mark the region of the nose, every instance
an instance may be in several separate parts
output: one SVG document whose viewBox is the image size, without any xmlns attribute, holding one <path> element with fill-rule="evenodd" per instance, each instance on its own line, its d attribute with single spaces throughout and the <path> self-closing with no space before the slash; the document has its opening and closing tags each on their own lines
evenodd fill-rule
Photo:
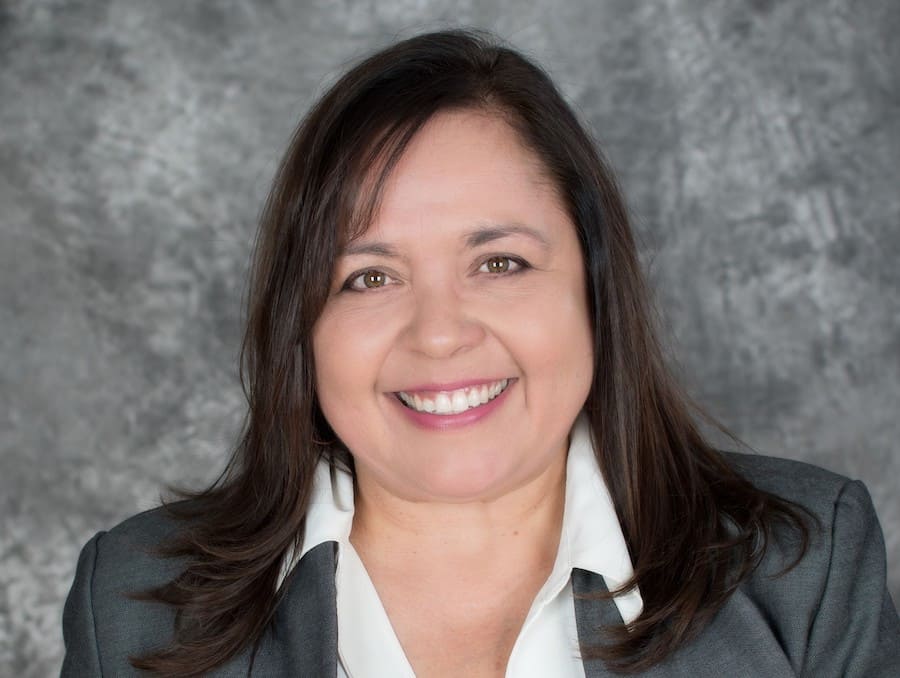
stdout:
<svg viewBox="0 0 900 678">
<path fill-rule="evenodd" d="M 447 358 L 466 351 L 478 345 L 485 338 L 485 329 L 476 317 L 472 306 L 465 301 L 457 291 L 447 287 L 440 287 L 427 290 L 419 290 L 415 296 L 414 307 L 406 331 L 407 340 L 411 349 L 432 358 Z"/>
</svg>

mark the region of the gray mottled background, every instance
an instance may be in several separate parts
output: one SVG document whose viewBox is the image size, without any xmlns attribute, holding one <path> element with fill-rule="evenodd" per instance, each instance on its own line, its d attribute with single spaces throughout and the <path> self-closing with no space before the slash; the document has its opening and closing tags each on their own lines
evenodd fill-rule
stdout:
<svg viewBox="0 0 900 678">
<path fill-rule="evenodd" d="M 185 2 L 0 0 L 0 521 L 0 675 L 52 676 L 61 659 L 60 613 L 80 546 L 96 531 L 154 504 L 161 484 L 208 479 L 221 467 L 243 411 L 235 367 L 240 332 L 241 300 L 255 217 L 290 131 L 305 108 L 355 58 L 396 38 L 458 22 L 490 28 L 543 61 L 601 139 L 629 195 L 674 357 L 695 397 L 757 450 L 814 462 L 868 483 L 886 532 L 892 592 L 900 600 L 900 398 L 900 171 L 900 4 L 895 1 L 545 1 Z"/>
</svg>

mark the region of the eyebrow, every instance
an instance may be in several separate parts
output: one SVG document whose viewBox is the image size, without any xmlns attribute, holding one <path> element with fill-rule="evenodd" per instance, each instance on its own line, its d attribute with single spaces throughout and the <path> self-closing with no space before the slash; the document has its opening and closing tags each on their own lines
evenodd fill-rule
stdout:
<svg viewBox="0 0 900 678">
<path fill-rule="evenodd" d="M 470 250 L 506 237 L 518 235 L 527 237 L 535 241 L 544 249 L 551 249 L 551 244 L 544 234 L 537 230 L 527 226 L 513 223 L 511 224 L 483 225 L 465 235 L 465 244 Z M 396 248 L 386 243 L 378 241 L 351 241 L 342 248 L 339 256 L 357 256 L 362 255 L 379 256 L 389 258 L 400 258 L 401 254 Z"/>
<path fill-rule="evenodd" d="M 537 230 L 527 226 L 513 223 L 514 224 L 485 225 L 480 227 L 467 235 L 465 241 L 468 248 L 475 248 L 512 235 L 519 235 L 527 237 L 535 241 L 544 249 L 550 249 L 551 244 L 544 234 Z"/>
<path fill-rule="evenodd" d="M 382 242 L 367 242 L 351 241 L 344 246 L 340 252 L 340 256 L 347 256 L 368 255 L 379 256 L 389 258 L 399 258 L 400 255 L 397 249 L 392 246 Z"/>
</svg>

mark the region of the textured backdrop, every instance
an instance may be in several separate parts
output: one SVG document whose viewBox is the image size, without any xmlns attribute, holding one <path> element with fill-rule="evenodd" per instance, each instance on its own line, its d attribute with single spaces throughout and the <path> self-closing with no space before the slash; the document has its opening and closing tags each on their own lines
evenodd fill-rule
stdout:
<svg viewBox="0 0 900 678">
<path fill-rule="evenodd" d="M 80 547 L 93 533 L 153 504 L 164 482 L 209 480 L 221 467 L 243 411 L 235 371 L 245 274 L 255 218 L 289 132 L 306 107 L 355 58 L 396 38 L 454 23 L 489 27 L 542 61 L 602 140 L 629 198 L 674 358 L 696 398 L 758 451 L 807 460 L 867 482 L 885 528 L 892 592 L 900 601 L 900 398 L 900 171 L 900 4 L 893 0 L 860 2 L 794 1 L 541 2 L 497 1 L 189 2 L 0 0 L 0 521 L 0 675 L 54 675 L 61 657 L 60 613 Z"/>
</svg>

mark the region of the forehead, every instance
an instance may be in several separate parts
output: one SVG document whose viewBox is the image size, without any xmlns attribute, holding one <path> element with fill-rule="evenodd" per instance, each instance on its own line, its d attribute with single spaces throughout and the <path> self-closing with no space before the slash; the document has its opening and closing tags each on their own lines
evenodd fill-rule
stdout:
<svg viewBox="0 0 900 678">
<path fill-rule="evenodd" d="M 430 118 L 408 144 L 397 167 L 399 172 L 413 168 L 420 171 L 429 169 L 452 168 L 458 163 L 465 165 L 471 170 L 468 159 L 476 157 L 488 167 L 496 165 L 506 168 L 516 164 L 522 173 L 528 173 L 533 180 L 543 180 L 544 167 L 536 154 L 528 148 L 519 134 L 502 114 L 483 110 L 466 109 L 439 112 Z"/>
<path fill-rule="evenodd" d="M 476 223 L 556 223 L 567 214 L 555 185 L 539 157 L 524 144 L 520 136 L 500 114 L 465 110 L 437 113 L 414 135 L 384 180 L 378 206 L 368 227 L 354 239 L 389 238 L 411 228 L 433 232 L 438 225 L 443 230 L 470 227 Z"/>
</svg>

